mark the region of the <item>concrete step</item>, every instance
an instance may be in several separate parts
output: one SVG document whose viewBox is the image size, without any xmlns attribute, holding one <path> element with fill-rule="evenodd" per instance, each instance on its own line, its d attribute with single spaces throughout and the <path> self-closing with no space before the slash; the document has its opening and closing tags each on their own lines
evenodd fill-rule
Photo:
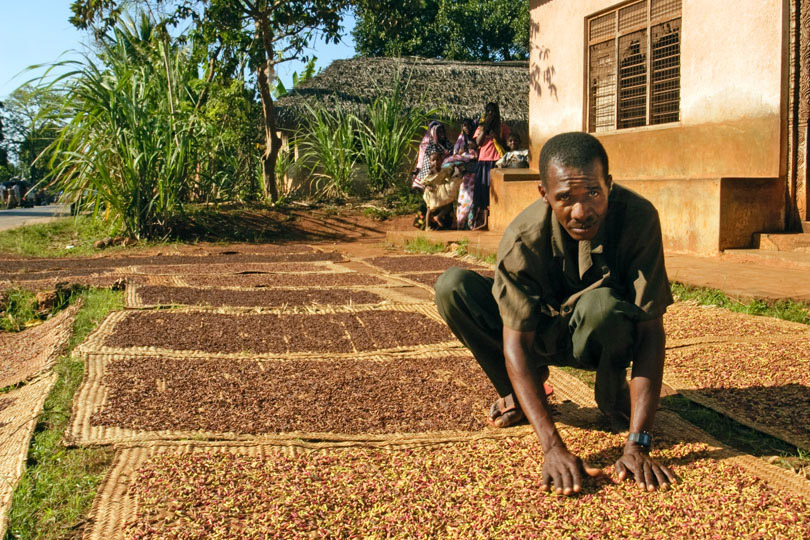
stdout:
<svg viewBox="0 0 810 540">
<path fill-rule="evenodd" d="M 719 258 L 723 261 L 737 263 L 743 263 L 785 268 L 806 269 L 810 271 L 810 252 L 798 251 L 783 251 L 760 249 L 726 249 Z"/>
<path fill-rule="evenodd" d="M 810 233 L 756 233 L 754 236 L 754 246 L 761 250 L 788 252 L 799 252 L 810 253 Z"/>
</svg>

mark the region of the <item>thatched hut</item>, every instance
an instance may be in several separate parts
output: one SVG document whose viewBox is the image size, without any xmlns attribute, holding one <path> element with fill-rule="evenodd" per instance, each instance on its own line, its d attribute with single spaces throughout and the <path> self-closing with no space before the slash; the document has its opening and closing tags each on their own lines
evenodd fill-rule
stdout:
<svg viewBox="0 0 810 540">
<path fill-rule="evenodd" d="M 381 93 L 391 90 L 397 79 L 409 80 L 407 100 L 411 107 L 443 108 L 446 122 L 459 123 L 465 118 L 479 118 L 488 100 L 498 102 L 504 120 L 519 131 L 528 130 L 528 100 L 530 85 L 528 62 L 515 61 L 498 63 L 466 62 L 409 57 L 405 58 L 356 58 L 336 61 L 310 80 L 296 87 L 289 95 L 279 99 L 276 104 L 277 124 L 281 130 L 294 131 L 305 114 L 304 102 L 310 100 L 328 103 L 332 106 L 361 116 L 368 103 Z"/>
<path fill-rule="evenodd" d="M 454 138 L 458 134 L 463 118 L 480 118 L 487 102 L 493 101 L 499 104 L 503 120 L 526 141 L 528 141 L 528 99 L 530 88 L 529 63 L 517 61 L 495 63 L 451 61 L 413 57 L 399 58 L 357 58 L 335 61 L 315 77 L 299 85 L 288 95 L 279 99 L 275 105 L 277 125 L 285 142 L 301 126 L 306 116 L 305 103 L 321 103 L 333 110 L 340 110 L 363 117 L 367 107 L 377 96 L 392 91 L 397 80 L 407 83 L 406 106 L 427 110 L 438 108 L 442 110 L 441 118 L 447 125 L 448 136 Z"/>
</svg>

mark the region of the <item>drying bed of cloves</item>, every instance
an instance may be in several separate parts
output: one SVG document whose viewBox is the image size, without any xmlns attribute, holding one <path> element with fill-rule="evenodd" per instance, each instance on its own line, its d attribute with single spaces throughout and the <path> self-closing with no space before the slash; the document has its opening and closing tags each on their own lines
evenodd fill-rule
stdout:
<svg viewBox="0 0 810 540">
<path fill-rule="evenodd" d="M 457 267 L 476 270 L 488 270 L 488 268 L 478 265 L 471 264 L 461 260 L 448 257 L 425 255 L 413 255 L 411 256 L 383 256 L 366 259 L 366 262 L 392 273 L 410 273 L 419 272 L 442 271 L 446 270 L 451 267 Z"/>
<path fill-rule="evenodd" d="M 343 273 L 310 273 L 246 274 L 236 274 L 225 277 L 214 275 L 188 275 L 182 277 L 183 282 L 190 286 L 205 287 L 243 287 L 247 288 L 270 287 L 330 287 L 353 286 L 372 286 L 385 285 L 385 281 L 379 277 L 368 274 L 353 272 Z"/>
<path fill-rule="evenodd" d="M 301 352 L 346 353 L 406 347 L 448 342 L 455 339 L 446 325 L 419 313 L 393 310 L 375 310 L 350 313 L 249 314 L 243 315 L 203 312 L 159 312 L 153 311 L 130 313 L 116 325 L 113 334 L 106 337 L 104 345 L 117 348 L 152 347 L 182 351 L 201 351 L 213 353 L 297 353 Z"/>
<path fill-rule="evenodd" d="M 216 359 L 123 358 L 106 363 L 102 382 L 107 396 L 103 408 L 91 417 L 91 424 L 151 431 L 163 430 L 249 433 L 326 432 L 347 434 L 450 431 L 478 431 L 484 429 L 488 408 L 498 395 L 472 357 L 449 357 L 438 354 L 418 358 L 401 358 L 382 361 L 349 359 L 239 361 Z"/>
<path fill-rule="evenodd" d="M 435 286 L 436 282 L 443 272 L 429 272 L 427 273 L 399 274 L 403 277 L 431 287 Z M 485 277 L 494 278 L 494 271 L 490 270 L 476 269 L 473 270 Z"/>
<path fill-rule="evenodd" d="M 330 261 L 341 261 L 345 259 L 339 252 L 278 253 L 248 254 L 233 253 L 228 255 L 227 252 L 213 255 L 179 255 L 133 256 L 83 258 L 44 258 L 40 259 L 26 258 L 0 260 L 0 279 L 12 279 L 22 274 L 41 272 L 62 272 L 66 273 L 90 271 L 95 272 L 136 265 L 188 265 L 187 271 L 191 271 L 198 266 L 216 264 L 231 264 L 284 263 Z"/>
<path fill-rule="evenodd" d="M 677 303 L 668 307 L 667 311 L 664 317 L 664 322 L 667 338 L 672 340 L 702 338 L 709 336 L 731 338 L 746 338 L 771 335 L 784 335 L 808 333 L 808 326 L 795 323 L 791 323 L 768 317 L 748 315 L 731 312 L 725 309 L 708 306 L 700 306 L 689 303 Z"/>
<path fill-rule="evenodd" d="M 296 306 L 315 304 L 327 305 L 364 304 L 377 304 L 385 299 L 370 291 L 346 289 L 297 289 L 239 290 L 216 288 L 208 288 L 204 289 L 188 287 L 154 286 L 144 286 L 137 289 L 137 293 L 142 303 L 146 305 L 180 305 L 226 307 L 273 307 L 285 305 Z"/>
<path fill-rule="evenodd" d="M 724 408 L 752 421 L 782 432 L 798 435 L 810 442 L 810 357 L 807 352 L 810 347 L 810 338 L 798 338 L 790 341 L 774 340 L 758 342 L 714 344 L 668 351 L 665 367 L 665 376 L 685 381 Z"/>
<path fill-rule="evenodd" d="M 631 538 L 794 539 L 810 537 L 810 508 L 805 500 L 784 496 L 732 462 L 714 460 L 712 451 L 703 443 L 670 441 L 659 435 L 654 457 L 673 468 L 684 482 L 668 490 L 645 492 L 629 480 L 618 484 L 611 471 L 623 443 L 623 436 L 574 428 L 562 429 L 570 450 L 595 466 L 604 468 L 605 476 L 586 482 L 582 494 L 570 498 L 539 490 L 543 455 L 535 438 L 480 441 L 446 446 L 390 451 L 375 449 L 330 450 L 293 456 L 272 449 L 264 456 L 246 456 L 232 450 L 158 454 L 142 463 L 129 477 L 128 499 L 135 504 L 134 517 L 125 525 L 125 537 L 133 540 L 227 538 L 253 539 L 370 538 L 445 538 L 624 539 Z"/>
</svg>

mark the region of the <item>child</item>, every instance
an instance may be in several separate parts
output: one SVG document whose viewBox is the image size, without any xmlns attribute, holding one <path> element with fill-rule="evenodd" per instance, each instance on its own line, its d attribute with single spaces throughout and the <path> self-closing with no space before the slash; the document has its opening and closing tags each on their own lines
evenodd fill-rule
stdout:
<svg viewBox="0 0 810 540">
<path fill-rule="evenodd" d="M 528 150 L 519 150 L 521 141 L 519 135 L 511 132 L 506 141 L 508 151 L 496 162 L 495 166 L 499 168 L 529 168 L 528 155 Z"/>
</svg>

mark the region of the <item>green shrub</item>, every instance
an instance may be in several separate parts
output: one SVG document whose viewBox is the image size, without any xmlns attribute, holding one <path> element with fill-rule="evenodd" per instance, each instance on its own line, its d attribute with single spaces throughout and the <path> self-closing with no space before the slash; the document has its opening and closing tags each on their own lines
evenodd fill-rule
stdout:
<svg viewBox="0 0 810 540">
<path fill-rule="evenodd" d="M 300 153 L 300 161 L 309 171 L 315 183 L 318 195 L 330 197 L 338 197 L 350 194 L 352 190 L 351 181 L 358 156 L 355 148 L 356 140 L 355 120 L 353 116 L 339 110 L 331 112 L 323 104 L 314 105 L 306 105 L 307 115 L 304 126 L 297 137 Z"/>
</svg>

